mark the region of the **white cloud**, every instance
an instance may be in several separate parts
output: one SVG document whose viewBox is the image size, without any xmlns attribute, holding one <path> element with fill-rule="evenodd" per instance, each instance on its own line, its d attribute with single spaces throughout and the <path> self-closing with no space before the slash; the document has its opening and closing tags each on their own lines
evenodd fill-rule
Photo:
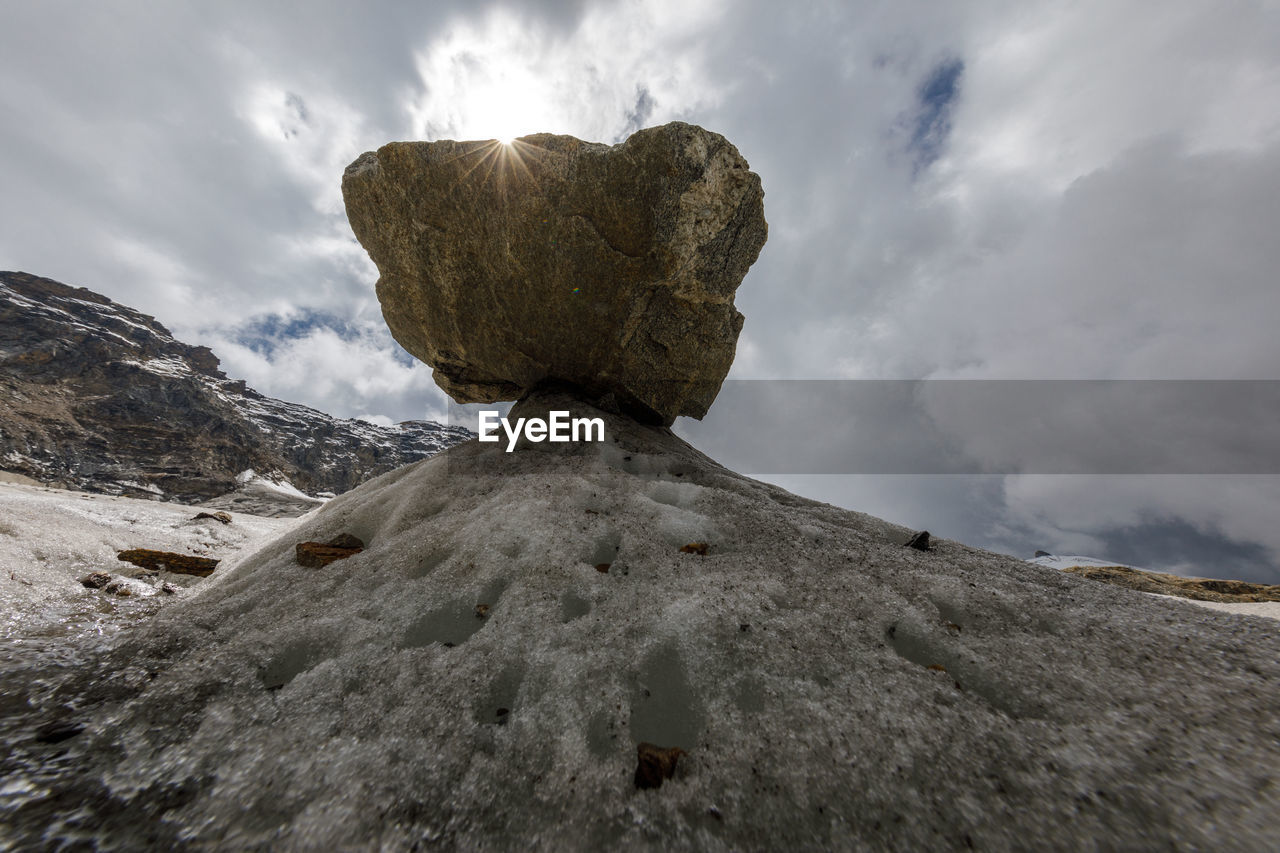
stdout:
<svg viewBox="0 0 1280 853">
<path fill-rule="evenodd" d="M 222 359 L 222 369 L 233 377 L 244 378 L 252 388 L 279 399 L 304 402 L 336 416 L 392 421 L 427 418 L 428 412 L 439 412 L 444 406 L 444 396 L 432 382 L 430 369 L 418 362 L 406 363 L 397 355 L 397 348 L 386 331 L 369 325 L 352 337 L 343 337 L 330 328 L 316 327 L 299 337 L 277 341 L 272 351 L 255 350 L 236 340 L 233 333 L 212 334 L 204 339 Z"/>
<path fill-rule="evenodd" d="M 1280 347 L 1267 319 L 1280 313 L 1280 292 L 1269 284 L 1270 271 L 1280 266 L 1280 245 L 1266 237 L 1267 224 L 1280 218 L 1280 143 L 1260 150 L 1190 154 L 1168 138 L 1117 155 L 1109 165 L 1074 181 L 1065 191 L 1030 210 L 1013 243 L 986 252 L 971 244 L 972 260 L 955 266 L 949 281 L 937 288 L 915 281 L 898 296 L 898 310 L 884 318 L 875 347 L 885 355 L 864 354 L 868 360 L 953 377 L 1058 378 L 1269 378 L 1280 361 Z M 923 336 L 917 318 L 937 317 Z M 998 193 L 981 201 L 999 206 Z M 967 219 L 981 226 L 982 216 Z"/>
<path fill-rule="evenodd" d="M 1275 60 L 1276 19 L 1256 4 L 1232 0 L 1219 4 L 1169 3 L 1156 16 L 1137 3 L 1092 0 L 1067 6 L 1049 4 L 1026 8 L 1023 14 L 994 16 L 978 21 L 966 41 L 966 94 L 952 142 L 952 178 L 963 183 L 1003 172 L 1061 193 L 1075 179 L 1108 165 L 1119 154 L 1158 136 L 1176 134 L 1194 151 L 1253 148 L 1275 137 L 1280 118 L 1257 105 L 1280 100 L 1280 79 Z"/>
<path fill-rule="evenodd" d="M 499 6 L 474 19 L 461 19 L 415 55 L 421 85 L 410 91 L 404 101 L 415 139 L 506 139 L 537 132 L 567 133 L 587 140 L 612 142 L 639 128 L 686 116 L 721 97 L 725 86 L 708 75 L 696 53 L 683 44 L 715 21 L 722 4 L 707 1 L 605 4 L 591 6 L 568 34 L 542 23 L 537 16 Z"/>
<path fill-rule="evenodd" d="M 346 218 L 340 187 L 340 177 L 346 166 L 373 142 L 362 113 L 343 100 L 324 92 L 307 91 L 305 95 L 277 82 L 262 81 L 255 84 L 245 94 L 238 113 L 257 133 L 266 147 L 276 155 L 284 173 L 291 175 L 306 191 L 317 214 Z"/>
</svg>

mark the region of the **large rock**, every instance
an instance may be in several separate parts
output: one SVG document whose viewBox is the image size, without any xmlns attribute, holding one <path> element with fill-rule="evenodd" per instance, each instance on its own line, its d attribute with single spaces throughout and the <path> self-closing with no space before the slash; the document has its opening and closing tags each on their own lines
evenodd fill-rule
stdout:
<svg viewBox="0 0 1280 853">
<path fill-rule="evenodd" d="M 435 381 L 459 403 L 515 399 L 545 381 L 574 386 L 595 399 L 611 394 L 621 408 L 646 420 L 669 424 L 678 415 L 703 416 L 730 366 L 744 317 L 733 306 L 733 295 L 768 236 L 759 178 L 726 138 L 689 124 L 673 123 L 638 132 L 617 146 L 587 143 L 569 136 L 537 134 L 505 146 L 495 142 L 392 143 L 358 158 L 344 173 L 343 190 L 351 227 L 382 273 L 376 288 L 390 331 L 407 350 L 435 368 Z"/>
</svg>

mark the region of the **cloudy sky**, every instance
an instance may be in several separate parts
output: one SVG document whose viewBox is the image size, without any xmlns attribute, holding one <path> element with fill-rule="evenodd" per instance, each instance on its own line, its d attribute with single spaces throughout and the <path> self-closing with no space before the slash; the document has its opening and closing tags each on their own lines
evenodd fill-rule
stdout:
<svg viewBox="0 0 1280 853">
<path fill-rule="evenodd" d="M 172 3 L 47 1 L 0 4 L 0 265 L 91 288 L 156 316 L 184 340 L 212 345 L 227 372 L 270 394 L 342 415 L 394 420 L 444 416 L 445 398 L 385 331 L 372 287 L 377 274 L 347 227 L 339 186 L 342 169 L 362 152 L 399 139 L 482 139 L 549 130 L 614 143 L 638 127 L 685 119 L 727 135 L 763 179 L 771 238 L 736 299 L 747 320 L 732 376 L 738 379 L 1276 379 L 1280 360 L 1280 239 L 1280 7 L 1270 2 L 1128 2 L 703 2 Z M 1150 567 L 1280 582 L 1280 479 L 1273 474 L 1180 474 L 1175 468 L 1130 475 L 772 475 L 794 490 L 967 542 L 1007 550 L 1094 554 Z M 845 427 L 800 421 L 791 440 L 820 443 Z"/>
</svg>

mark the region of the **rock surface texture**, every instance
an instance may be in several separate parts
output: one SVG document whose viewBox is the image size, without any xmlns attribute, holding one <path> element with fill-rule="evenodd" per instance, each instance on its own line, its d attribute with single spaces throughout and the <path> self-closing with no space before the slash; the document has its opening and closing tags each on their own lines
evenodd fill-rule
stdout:
<svg viewBox="0 0 1280 853">
<path fill-rule="evenodd" d="M 744 317 L 733 306 L 734 293 L 767 239 L 760 180 L 726 138 L 689 124 L 673 123 L 637 132 L 619 145 L 590 144 L 569 136 L 538 134 L 512 142 L 394 142 L 358 158 L 344 173 L 343 188 L 350 225 L 380 270 L 377 293 L 392 334 L 409 352 L 434 367 L 436 382 L 459 403 L 511 400 L 547 381 L 572 386 L 590 399 L 605 399 L 642 420 L 670 424 L 677 415 L 703 416 L 731 365 Z"/>
<path fill-rule="evenodd" d="M 268 398 L 219 371 L 219 361 L 208 348 L 185 345 L 153 318 L 91 291 L 21 272 L 0 272 L 0 468 L 50 485 L 93 492 L 196 503 L 245 491 L 242 473 L 251 468 L 270 479 L 286 480 L 305 492 L 343 492 L 376 475 L 436 452 L 470 435 L 465 429 L 428 422 L 410 422 L 391 427 L 335 418 L 311 408 Z M 317 505 L 298 492 L 295 509 L 278 510 L 296 515 Z M 235 500 L 220 508 L 256 512 L 253 500 Z"/>
<path fill-rule="evenodd" d="M 60 657 L 19 677 L 42 686 L 21 719 L 0 717 L 0 771 L 14 800 L 3 813 L 15 848 L 370 850 L 1071 850 L 1273 850 L 1280 827 L 1280 638 L 1274 621 L 1205 611 L 935 538 L 928 553 L 902 546 L 912 530 L 799 497 L 724 469 L 663 429 L 579 407 L 577 413 L 607 419 L 605 443 L 522 445 L 512 452 L 473 440 L 340 495 L 251 556 L 202 582 L 200 595 L 177 599 L 98 658 L 72 667 Z M 343 532 L 361 538 L 366 550 L 321 570 L 296 565 L 297 541 L 329 542 Z M 514 407 L 512 416 L 538 416 L 576 404 L 536 394 Z M 38 741 L 40 726 L 86 726 L 52 752 Z M 681 552 L 687 543 L 705 543 L 707 554 Z"/>
</svg>

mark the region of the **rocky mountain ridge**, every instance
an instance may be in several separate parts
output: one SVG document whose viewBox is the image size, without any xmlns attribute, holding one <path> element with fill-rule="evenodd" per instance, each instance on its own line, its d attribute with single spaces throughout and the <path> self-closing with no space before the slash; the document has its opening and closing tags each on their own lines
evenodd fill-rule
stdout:
<svg viewBox="0 0 1280 853">
<path fill-rule="evenodd" d="M 92 492 L 198 503 L 244 490 L 250 469 L 258 482 L 277 483 L 311 495 L 345 492 L 374 476 L 433 454 L 471 435 L 466 429 L 413 420 L 391 427 L 332 417 L 311 408 L 266 397 L 220 371 L 218 358 L 206 347 L 183 344 L 153 318 L 89 290 L 22 272 L 0 272 L 0 457 L 0 468 L 49 484 Z"/>
</svg>

